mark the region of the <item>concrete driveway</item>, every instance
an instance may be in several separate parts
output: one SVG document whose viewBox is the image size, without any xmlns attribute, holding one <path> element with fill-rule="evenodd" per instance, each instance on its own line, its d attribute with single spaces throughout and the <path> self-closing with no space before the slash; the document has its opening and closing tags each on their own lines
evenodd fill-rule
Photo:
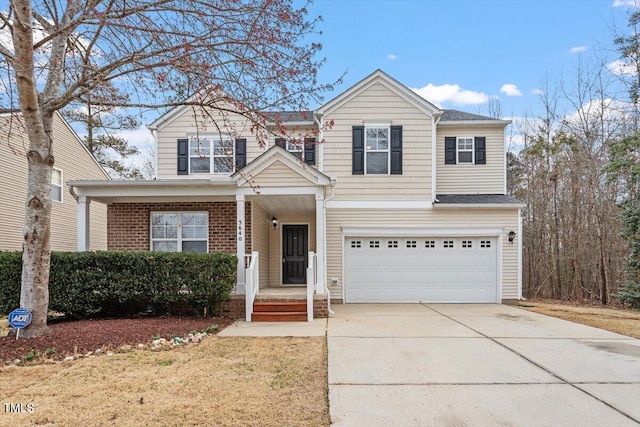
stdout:
<svg viewBox="0 0 640 427">
<path fill-rule="evenodd" d="M 328 369 L 330 415 L 334 426 L 640 426 L 640 340 L 503 305 L 450 305 L 424 304 L 386 305 L 334 305 L 335 314 L 328 320 Z"/>
</svg>

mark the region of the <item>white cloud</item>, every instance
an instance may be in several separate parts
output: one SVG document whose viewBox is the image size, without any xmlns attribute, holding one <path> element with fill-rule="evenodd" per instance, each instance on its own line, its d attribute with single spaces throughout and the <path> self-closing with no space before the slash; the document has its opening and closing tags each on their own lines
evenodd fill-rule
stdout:
<svg viewBox="0 0 640 427">
<path fill-rule="evenodd" d="M 586 46 L 575 46 L 577 47 L 573 47 L 570 49 L 569 50 L 570 53 L 578 53 L 586 51 L 589 48 Z"/>
<path fill-rule="evenodd" d="M 612 4 L 612 7 L 635 7 L 636 5 L 636 0 L 614 0 Z"/>
<path fill-rule="evenodd" d="M 392 60 L 398 59 L 397 58 L 397 56 L 393 54 L 389 54 L 388 56 L 387 54 L 387 59 Z"/>
<path fill-rule="evenodd" d="M 532 90 L 531 88 L 531 93 L 535 95 L 540 95 L 544 94 L 544 91 L 538 88 L 533 88 Z"/>
<path fill-rule="evenodd" d="M 501 87 L 500 92 L 504 93 L 508 96 L 521 96 L 522 94 L 515 84 L 505 84 Z"/>
<path fill-rule="evenodd" d="M 488 95 L 482 92 L 477 92 L 469 90 L 464 90 L 458 85 L 453 84 L 433 85 L 431 83 L 421 88 L 412 88 L 413 91 L 430 102 L 434 103 L 439 106 L 443 103 L 450 102 L 456 105 L 475 105 L 487 103 L 489 98 Z"/>
<path fill-rule="evenodd" d="M 637 70 L 632 65 L 625 62 L 621 60 L 616 60 L 606 65 L 608 70 L 615 75 L 628 75 L 633 76 L 637 74 Z"/>
</svg>

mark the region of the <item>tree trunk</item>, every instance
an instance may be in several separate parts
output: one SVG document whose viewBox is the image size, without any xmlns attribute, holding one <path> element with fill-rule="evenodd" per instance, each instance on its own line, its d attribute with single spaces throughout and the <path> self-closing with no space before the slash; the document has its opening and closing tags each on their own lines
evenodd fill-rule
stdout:
<svg viewBox="0 0 640 427">
<path fill-rule="evenodd" d="M 51 178 L 54 160 L 52 154 L 52 132 L 53 110 L 43 109 L 37 93 L 34 66 L 32 14 L 30 1 L 12 1 L 14 15 L 13 38 L 16 57 L 20 59 L 14 67 L 22 115 L 29 138 L 29 148 L 27 153 L 28 165 L 28 185 L 25 212 L 22 277 L 20 303 L 21 307 L 29 309 L 32 314 L 32 322 L 20 335 L 25 338 L 38 336 L 48 332 L 47 322 L 50 249 Z"/>
</svg>

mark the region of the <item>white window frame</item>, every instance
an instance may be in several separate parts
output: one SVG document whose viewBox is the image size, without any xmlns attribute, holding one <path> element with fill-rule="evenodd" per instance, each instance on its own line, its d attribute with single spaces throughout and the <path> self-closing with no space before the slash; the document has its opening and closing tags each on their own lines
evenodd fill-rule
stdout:
<svg viewBox="0 0 640 427">
<path fill-rule="evenodd" d="M 60 200 L 54 199 L 53 196 L 53 191 L 52 194 L 51 200 L 56 202 L 60 202 L 62 203 L 64 199 L 63 193 L 64 185 L 63 170 L 59 168 L 53 166 L 53 170 L 51 178 L 51 187 L 59 187 L 60 189 Z M 56 172 L 59 172 L 60 179 L 60 183 L 54 183 L 54 179 L 56 175 Z"/>
<path fill-rule="evenodd" d="M 457 137 L 456 142 L 456 159 L 458 164 L 475 164 L 475 142 L 473 137 Z M 464 153 L 471 152 L 471 161 L 460 161 L 460 152 Z M 461 142 L 466 145 L 470 140 L 471 145 L 471 149 L 466 147 L 461 149 L 460 146 Z"/>
<path fill-rule="evenodd" d="M 235 159 L 236 155 L 235 144 L 235 139 L 226 134 L 217 134 L 215 135 L 211 135 L 189 136 L 188 149 L 188 164 L 189 174 L 204 174 L 227 175 L 234 173 L 235 169 Z M 208 144 L 209 154 L 204 157 L 209 157 L 209 172 L 191 172 L 191 159 L 203 157 L 197 154 L 192 154 L 192 142 L 198 141 L 200 145 Z M 231 142 L 231 148 L 232 154 L 215 154 L 215 141 L 222 141 L 227 140 Z M 215 171 L 215 158 L 231 158 L 231 170 L 218 172 Z"/>
<path fill-rule="evenodd" d="M 294 141 L 285 140 L 285 149 L 289 152 L 293 154 L 297 157 L 301 159 L 303 159 L 304 154 L 303 143 L 297 143 Z"/>
<path fill-rule="evenodd" d="M 391 143 L 391 132 L 389 123 L 371 123 L 369 124 L 365 124 L 364 135 L 364 169 L 365 175 L 390 175 L 391 163 L 390 149 Z M 371 129 L 385 129 L 387 132 L 387 150 L 369 149 L 367 143 L 367 132 Z M 387 170 L 386 174 L 380 173 L 368 173 L 368 163 L 367 158 L 368 153 L 387 153 Z"/>
<path fill-rule="evenodd" d="M 149 234 L 150 242 L 150 251 L 154 251 L 153 246 L 154 242 L 169 241 L 177 241 L 177 247 L 176 252 L 183 252 L 182 248 L 183 242 L 206 241 L 206 253 L 209 253 L 209 220 L 207 211 L 152 211 L 149 218 L 150 224 Z M 186 238 L 182 237 L 182 216 L 186 214 L 204 214 L 205 220 L 206 234 L 206 238 Z M 153 238 L 153 216 L 158 214 L 169 215 L 173 214 L 177 216 L 177 229 L 175 238 Z"/>
</svg>

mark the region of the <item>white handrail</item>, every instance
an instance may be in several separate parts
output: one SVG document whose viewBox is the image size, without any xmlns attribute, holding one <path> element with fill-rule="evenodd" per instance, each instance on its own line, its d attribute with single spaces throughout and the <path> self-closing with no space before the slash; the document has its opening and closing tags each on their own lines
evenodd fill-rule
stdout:
<svg viewBox="0 0 640 427">
<path fill-rule="evenodd" d="M 316 257 L 314 252 L 309 251 L 308 265 L 307 272 L 307 316 L 308 322 L 312 322 L 313 320 L 314 297 L 314 293 L 316 281 L 315 274 L 316 270 L 315 265 Z"/>
<path fill-rule="evenodd" d="M 253 307 L 256 295 L 259 293 L 259 254 L 256 250 L 251 253 L 251 260 L 248 267 L 245 271 L 246 284 L 245 299 L 245 317 L 247 322 L 251 322 L 251 319 L 253 311 Z"/>
</svg>

